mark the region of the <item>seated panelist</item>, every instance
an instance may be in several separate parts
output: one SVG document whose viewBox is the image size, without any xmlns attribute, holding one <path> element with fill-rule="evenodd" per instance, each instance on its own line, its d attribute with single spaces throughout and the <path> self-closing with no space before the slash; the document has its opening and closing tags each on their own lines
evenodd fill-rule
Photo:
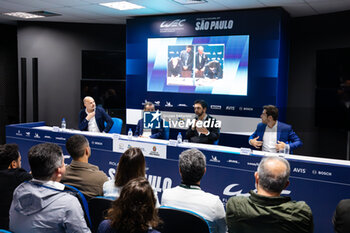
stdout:
<svg viewBox="0 0 350 233">
<path fill-rule="evenodd" d="M 160 128 L 145 128 L 144 125 L 144 120 L 143 118 L 139 120 L 135 130 L 135 136 L 143 137 L 147 138 L 164 139 L 164 133 L 163 120 L 160 121 Z M 151 102 L 146 102 L 144 106 L 144 112 L 153 112 L 155 111 L 155 107 L 153 103 Z"/>
<path fill-rule="evenodd" d="M 79 116 L 79 130 L 83 131 L 98 132 L 104 132 L 108 133 L 112 127 L 114 123 L 111 117 L 107 114 L 103 108 L 96 106 L 95 102 L 93 98 L 89 96 L 86 96 L 83 101 L 84 103 L 85 109 L 81 110 Z M 105 122 L 107 123 L 106 128 L 105 126 Z"/>
</svg>

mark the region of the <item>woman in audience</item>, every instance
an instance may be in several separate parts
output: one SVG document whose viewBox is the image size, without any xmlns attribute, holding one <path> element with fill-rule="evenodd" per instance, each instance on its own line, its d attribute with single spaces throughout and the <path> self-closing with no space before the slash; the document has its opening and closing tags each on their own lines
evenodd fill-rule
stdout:
<svg viewBox="0 0 350 233">
<path fill-rule="evenodd" d="M 147 180 L 143 177 L 139 177 L 128 182 L 122 189 L 119 198 L 112 203 L 112 207 L 108 210 L 107 219 L 101 222 L 98 229 L 98 233 L 160 233 L 152 228 L 158 226 L 160 220 L 157 213 L 157 209 L 155 208 L 156 200 L 154 196 L 152 188 Z"/>
<path fill-rule="evenodd" d="M 146 167 L 145 160 L 144 156 L 140 148 L 132 147 L 125 151 L 122 155 L 119 161 L 116 172 L 115 178 L 111 180 L 104 183 L 103 188 L 103 192 L 106 197 L 118 198 L 120 194 L 122 188 L 126 183 L 132 179 L 140 177 L 145 177 L 145 171 Z M 156 207 L 159 207 L 159 203 L 157 193 L 154 189 L 154 193 L 156 200 Z"/>
</svg>

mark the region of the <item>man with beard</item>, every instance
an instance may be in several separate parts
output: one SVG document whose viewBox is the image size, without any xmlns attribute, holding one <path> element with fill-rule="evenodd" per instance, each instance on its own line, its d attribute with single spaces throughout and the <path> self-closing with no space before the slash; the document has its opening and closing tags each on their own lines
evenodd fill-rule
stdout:
<svg viewBox="0 0 350 233">
<path fill-rule="evenodd" d="M 186 133 L 186 137 L 189 141 L 190 142 L 199 143 L 212 144 L 217 140 L 219 139 L 219 127 L 215 127 L 218 125 L 215 118 L 211 117 L 210 115 L 206 114 L 207 108 L 207 103 L 203 100 L 196 100 L 194 103 L 194 110 L 196 115 L 194 123 L 188 129 Z M 208 125 L 208 127 L 204 126 Z"/>
</svg>

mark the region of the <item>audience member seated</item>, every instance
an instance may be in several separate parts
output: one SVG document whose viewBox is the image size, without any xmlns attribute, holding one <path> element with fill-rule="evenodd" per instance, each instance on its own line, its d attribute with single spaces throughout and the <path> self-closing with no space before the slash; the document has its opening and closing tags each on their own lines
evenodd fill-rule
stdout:
<svg viewBox="0 0 350 233">
<path fill-rule="evenodd" d="M 218 196 L 205 192 L 200 187 L 200 181 L 206 171 L 206 158 L 203 153 L 196 149 L 190 149 L 181 153 L 179 157 L 179 169 L 182 180 L 182 183 L 178 186 L 174 188 L 164 190 L 162 197 L 162 206 L 167 206 L 192 211 L 204 217 L 209 223 L 212 232 L 226 233 L 225 212 L 223 204 Z"/>
<path fill-rule="evenodd" d="M 160 127 L 158 128 L 151 128 L 149 127 L 145 128 L 144 125 L 144 120 L 143 118 L 139 120 L 135 130 L 135 134 L 134 135 L 136 136 L 149 138 L 164 139 L 165 134 L 164 133 L 163 121 L 161 118 L 160 123 Z M 144 112 L 154 112 L 155 110 L 154 104 L 151 102 L 146 102 L 144 106 Z"/>
<path fill-rule="evenodd" d="M 140 148 L 132 147 L 125 151 L 122 155 L 119 161 L 116 171 L 115 178 L 104 183 L 103 186 L 103 190 L 104 196 L 109 197 L 118 198 L 123 187 L 126 183 L 132 179 L 139 177 L 145 177 L 145 171 L 146 167 L 145 160 L 144 156 Z M 156 199 L 156 207 L 159 207 L 159 204 L 156 190 L 154 190 L 154 194 Z"/>
<path fill-rule="evenodd" d="M 21 156 L 18 150 L 18 146 L 15 144 L 6 144 L 4 145 L 0 145 L 0 201 L 0 229 L 9 229 L 9 211 L 12 200 L 14 189 L 24 181 L 30 180 L 33 177 L 23 169 L 21 167 Z"/>
<path fill-rule="evenodd" d="M 61 149 L 58 145 L 51 143 L 44 143 L 33 146 L 28 153 L 28 158 L 32 173 L 34 179 L 20 184 L 14 192 L 13 199 L 10 210 L 10 230 L 17 233 L 52 232 L 58 233 L 63 232 L 91 232 L 86 223 L 84 217 L 84 213 L 78 199 L 72 195 L 64 191 L 64 185 L 59 183 L 65 171 L 64 157 Z"/>
<path fill-rule="evenodd" d="M 349 233 L 350 231 L 350 199 L 345 199 L 340 201 L 336 208 L 336 210 L 333 217 L 333 221 L 334 229 L 335 233 Z"/>
<path fill-rule="evenodd" d="M 240 196 L 231 197 L 228 202 L 226 208 L 226 220 L 228 227 L 230 233 L 238 232 L 243 233 L 309 233 L 313 232 L 313 216 L 310 208 L 304 201 L 292 201 L 290 197 L 280 196 L 281 192 L 289 185 L 290 166 L 287 160 L 281 157 L 272 156 L 274 157 L 267 157 L 262 159 L 255 174 L 255 184 L 258 192 L 250 191 L 250 197 Z"/>
<path fill-rule="evenodd" d="M 66 172 L 62 178 L 61 182 L 75 187 L 78 189 L 89 199 L 95 196 L 99 196 L 103 195 L 103 184 L 109 179 L 104 172 L 99 170 L 97 166 L 87 163 L 91 155 L 91 149 L 88 140 L 82 135 L 75 135 L 66 140 L 66 149 L 73 159 L 70 165 L 66 166 Z"/>
<path fill-rule="evenodd" d="M 98 233 L 123 233 L 121 232 L 130 233 L 160 233 L 152 228 L 157 227 L 160 221 L 158 215 L 156 207 L 155 209 L 156 200 L 154 196 L 152 188 L 147 180 L 143 177 L 139 177 L 129 181 L 123 188 L 118 199 L 113 202 L 112 207 L 108 210 L 107 219 L 101 222 L 98 229 Z"/>
</svg>

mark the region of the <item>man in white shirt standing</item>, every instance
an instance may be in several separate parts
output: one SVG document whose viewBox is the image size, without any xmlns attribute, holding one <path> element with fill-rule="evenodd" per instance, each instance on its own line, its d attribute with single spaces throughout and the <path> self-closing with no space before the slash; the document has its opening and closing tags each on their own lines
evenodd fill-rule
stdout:
<svg viewBox="0 0 350 233">
<path fill-rule="evenodd" d="M 99 107 L 97 107 L 95 102 L 93 98 L 89 96 L 86 96 L 83 101 L 84 103 L 85 109 L 81 110 L 81 111 L 79 115 L 79 128 L 81 131 L 100 132 L 104 132 L 108 133 L 112 127 L 114 122 L 113 121 L 111 117 L 107 114 L 103 108 Z M 105 126 L 104 122 L 105 123 L 106 121 L 107 125 Z"/>
<path fill-rule="evenodd" d="M 226 233 L 225 212 L 223 204 L 218 196 L 203 191 L 200 187 L 200 181 L 206 171 L 206 158 L 203 153 L 196 149 L 189 149 L 181 153 L 179 157 L 179 169 L 182 180 L 181 184 L 171 189 L 167 189 L 163 191 L 161 205 L 192 211 L 200 215 L 208 221 L 212 232 L 222 233 Z"/>
<path fill-rule="evenodd" d="M 300 139 L 292 129 L 290 125 L 278 121 L 278 108 L 273 105 L 267 105 L 263 107 L 263 111 L 261 115 L 262 123 L 259 123 L 256 130 L 249 138 L 249 144 L 258 149 L 262 149 L 263 151 L 276 153 L 277 152 L 283 152 L 285 148 L 289 149 L 291 153 L 295 148 L 302 146 L 302 143 Z"/>
</svg>

